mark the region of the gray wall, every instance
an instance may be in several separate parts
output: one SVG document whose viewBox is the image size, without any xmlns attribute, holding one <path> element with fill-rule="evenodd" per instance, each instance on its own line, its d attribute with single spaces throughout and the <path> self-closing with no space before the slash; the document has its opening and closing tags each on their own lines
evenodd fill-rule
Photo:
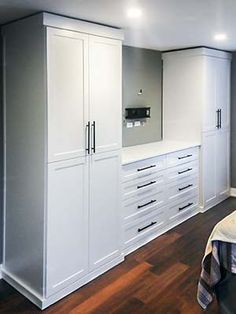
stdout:
<svg viewBox="0 0 236 314">
<path fill-rule="evenodd" d="M 162 65 L 161 55 L 160 51 L 123 46 L 123 129 L 123 146 L 129 146 L 147 143 L 161 140 L 162 121 L 161 98 Z M 144 106 L 151 106 L 151 117 L 144 126 L 129 128 L 126 127 L 124 122 L 125 112 L 125 108 L 130 107 L 141 107 Z M 139 96 L 138 91 L 143 88 L 143 95 Z"/>
<path fill-rule="evenodd" d="M 232 63 L 231 78 L 231 187 L 232 187 L 236 188 L 236 52 L 234 52 L 233 55 Z"/>
<path fill-rule="evenodd" d="M 3 234 L 3 107 L 2 96 L 3 92 L 2 87 L 2 76 L 3 71 L 2 58 L 2 46 L 1 27 L 0 29 L 0 265 L 2 262 L 2 254 Z"/>
</svg>

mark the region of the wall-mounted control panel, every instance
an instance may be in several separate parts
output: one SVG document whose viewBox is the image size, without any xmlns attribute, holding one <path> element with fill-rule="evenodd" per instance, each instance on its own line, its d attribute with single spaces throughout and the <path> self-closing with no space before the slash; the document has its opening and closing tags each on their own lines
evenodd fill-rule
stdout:
<svg viewBox="0 0 236 314">
<path fill-rule="evenodd" d="M 138 108 L 126 108 L 125 111 L 125 118 L 129 120 L 138 119 L 143 119 L 150 118 L 150 107 L 140 107 Z"/>
</svg>

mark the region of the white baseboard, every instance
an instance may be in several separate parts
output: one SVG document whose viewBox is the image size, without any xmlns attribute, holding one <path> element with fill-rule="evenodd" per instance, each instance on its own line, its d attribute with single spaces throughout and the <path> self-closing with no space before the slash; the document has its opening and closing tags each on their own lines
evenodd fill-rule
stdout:
<svg viewBox="0 0 236 314">
<path fill-rule="evenodd" d="M 0 264 L 0 279 L 2 279 L 2 264 Z"/>
<path fill-rule="evenodd" d="M 232 188 L 231 186 L 230 191 L 230 196 L 232 197 L 236 197 L 236 188 Z"/>
</svg>

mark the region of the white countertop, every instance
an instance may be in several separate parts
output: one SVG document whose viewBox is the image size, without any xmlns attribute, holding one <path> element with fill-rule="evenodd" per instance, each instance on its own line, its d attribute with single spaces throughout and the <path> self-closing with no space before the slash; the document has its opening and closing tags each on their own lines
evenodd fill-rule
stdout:
<svg viewBox="0 0 236 314">
<path fill-rule="evenodd" d="M 171 141 L 167 141 L 163 140 L 163 141 L 133 146 L 127 147 L 123 147 L 122 150 L 122 165 L 134 162 L 141 160 L 158 156 L 163 155 L 177 151 L 183 150 L 189 148 L 200 146 L 200 143 L 193 142 Z"/>
</svg>

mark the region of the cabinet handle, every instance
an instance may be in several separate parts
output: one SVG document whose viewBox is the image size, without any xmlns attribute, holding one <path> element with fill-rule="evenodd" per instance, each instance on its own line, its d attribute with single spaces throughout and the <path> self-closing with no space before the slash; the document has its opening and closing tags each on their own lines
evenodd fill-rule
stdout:
<svg viewBox="0 0 236 314">
<path fill-rule="evenodd" d="M 181 191 L 193 186 L 193 184 L 190 184 L 184 187 L 180 188 L 179 187 L 179 191 Z"/>
<path fill-rule="evenodd" d="M 89 120 L 86 126 L 87 133 L 86 131 L 87 137 L 87 146 L 86 150 L 88 153 L 89 155 L 90 153 L 90 122 Z"/>
<path fill-rule="evenodd" d="M 219 113 L 220 115 L 220 109 L 219 109 L 216 111 L 217 115 L 217 123 L 216 128 L 219 129 L 220 127 L 220 118 Z"/>
<path fill-rule="evenodd" d="M 150 224 L 142 228 L 140 228 L 139 227 L 138 232 L 140 232 L 156 224 L 158 222 L 151 222 Z"/>
<path fill-rule="evenodd" d="M 222 109 L 220 109 L 219 112 L 219 122 L 220 120 L 219 124 L 219 128 L 223 127 L 222 126 Z"/>
<path fill-rule="evenodd" d="M 178 172 L 179 175 L 190 171 L 192 170 L 192 168 L 188 168 L 188 169 L 181 171 Z"/>
<path fill-rule="evenodd" d="M 94 120 L 92 124 L 93 132 L 93 143 L 92 150 L 95 154 L 96 150 L 96 129 L 95 122 Z"/>
<path fill-rule="evenodd" d="M 139 209 L 149 205 L 156 202 L 156 200 L 153 200 L 149 201 L 149 202 L 142 205 L 138 205 L 137 208 Z"/>
<path fill-rule="evenodd" d="M 184 206 L 179 208 L 179 211 L 183 210 L 191 206 L 192 205 L 194 204 L 192 203 L 188 203 L 188 204 Z"/>
<path fill-rule="evenodd" d="M 153 184 L 157 182 L 156 181 L 152 181 L 148 183 L 140 186 L 137 186 L 137 189 L 139 189 Z"/>
<path fill-rule="evenodd" d="M 179 160 L 187 158 L 192 157 L 192 154 L 190 154 L 180 157 L 178 157 Z"/>
<path fill-rule="evenodd" d="M 150 165 L 152 166 L 148 166 L 143 168 L 138 168 L 137 170 L 138 172 L 146 170 L 150 168 L 156 167 L 156 165 Z"/>
</svg>

